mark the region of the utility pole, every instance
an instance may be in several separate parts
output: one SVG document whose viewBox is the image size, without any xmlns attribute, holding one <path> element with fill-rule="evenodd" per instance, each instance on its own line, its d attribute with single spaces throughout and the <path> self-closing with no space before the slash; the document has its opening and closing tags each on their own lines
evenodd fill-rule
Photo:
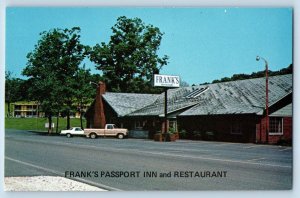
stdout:
<svg viewBox="0 0 300 198">
<path fill-rule="evenodd" d="M 168 129 L 167 116 L 167 101 L 168 103 L 167 96 L 167 88 L 165 88 L 165 98 L 164 113 L 164 136 L 165 134 L 164 139 L 165 142 L 166 140 L 168 130 L 167 127 Z"/>
<path fill-rule="evenodd" d="M 258 56 L 257 55 L 256 59 L 258 62 L 261 58 L 265 63 L 265 69 L 266 83 L 265 88 L 266 86 L 266 94 L 265 103 L 266 115 L 265 119 L 266 131 L 265 129 L 266 133 L 266 143 L 270 142 L 269 141 L 269 109 L 268 105 L 269 101 L 268 92 L 268 64 L 267 60 L 262 57 Z"/>
</svg>

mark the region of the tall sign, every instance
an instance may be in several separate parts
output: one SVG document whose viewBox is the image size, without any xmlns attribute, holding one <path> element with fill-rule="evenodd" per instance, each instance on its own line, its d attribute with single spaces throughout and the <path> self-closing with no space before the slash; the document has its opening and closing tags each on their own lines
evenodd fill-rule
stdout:
<svg viewBox="0 0 300 198">
<path fill-rule="evenodd" d="M 153 78 L 154 87 L 163 87 L 172 88 L 176 88 L 180 87 L 180 77 L 178 76 L 164 75 L 154 74 L 154 80 Z"/>
<path fill-rule="evenodd" d="M 153 86 L 156 87 L 164 87 L 165 89 L 165 102 L 164 115 L 165 113 L 164 120 L 164 124 L 165 142 L 166 140 L 166 135 L 168 131 L 167 116 L 167 88 L 176 88 L 180 87 L 180 80 L 179 76 L 164 75 L 154 74 L 153 81 Z"/>
</svg>

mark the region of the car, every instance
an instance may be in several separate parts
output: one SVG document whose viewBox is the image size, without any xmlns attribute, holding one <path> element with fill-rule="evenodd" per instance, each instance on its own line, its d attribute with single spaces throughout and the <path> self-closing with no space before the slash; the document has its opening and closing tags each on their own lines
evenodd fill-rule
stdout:
<svg viewBox="0 0 300 198">
<path fill-rule="evenodd" d="M 79 127 L 73 127 L 67 130 L 61 130 L 61 134 L 60 132 L 61 135 L 66 135 L 66 137 L 71 138 L 69 137 L 76 136 L 83 136 L 84 134 L 84 130 L 83 130 Z"/>
</svg>

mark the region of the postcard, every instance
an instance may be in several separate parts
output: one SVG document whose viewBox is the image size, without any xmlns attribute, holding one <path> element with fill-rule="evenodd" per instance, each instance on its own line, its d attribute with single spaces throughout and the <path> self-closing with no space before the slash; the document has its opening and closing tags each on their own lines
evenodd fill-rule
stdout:
<svg viewBox="0 0 300 198">
<path fill-rule="evenodd" d="M 4 182 L 6 191 L 178 191 L 293 190 L 293 7 L 264 8 L 208 7 L 64 7 L 6 7 L 6 46 L 5 91 L 5 157 Z"/>
</svg>

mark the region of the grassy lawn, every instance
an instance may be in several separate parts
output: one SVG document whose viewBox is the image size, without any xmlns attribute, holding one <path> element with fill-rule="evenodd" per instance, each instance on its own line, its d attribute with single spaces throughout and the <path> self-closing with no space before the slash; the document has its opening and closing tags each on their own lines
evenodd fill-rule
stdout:
<svg viewBox="0 0 300 198">
<path fill-rule="evenodd" d="M 47 131 L 44 124 L 48 122 L 47 118 L 5 118 L 5 128 L 12 129 L 26 130 L 43 131 Z M 65 118 L 59 118 L 59 131 L 66 128 L 67 123 L 67 119 Z M 80 119 L 78 118 L 71 118 L 70 120 L 71 126 L 75 127 L 76 126 L 80 127 Z M 55 123 L 55 127 L 53 131 L 55 132 L 56 128 L 56 118 L 53 118 L 53 122 Z M 84 118 L 83 123 L 84 128 L 86 126 L 86 122 Z"/>
</svg>

